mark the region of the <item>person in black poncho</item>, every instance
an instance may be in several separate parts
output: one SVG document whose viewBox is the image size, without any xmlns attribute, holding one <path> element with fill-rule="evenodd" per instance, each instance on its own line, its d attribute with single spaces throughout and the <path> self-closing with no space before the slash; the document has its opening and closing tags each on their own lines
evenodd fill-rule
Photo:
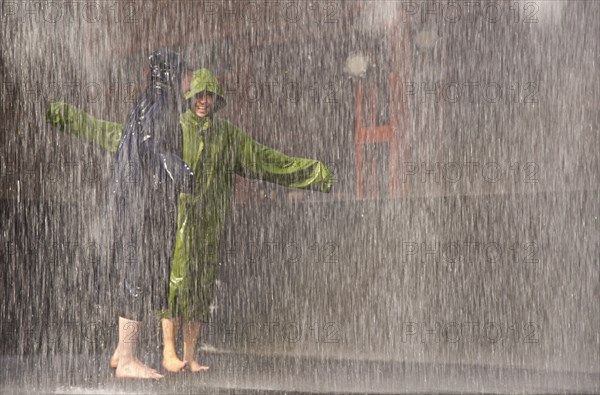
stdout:
<svg viewBox="0 0 600 395">
<path fill-rule="evenodd" d="M 149 85 L 136 103 L 127 120 L 115 159 L 111 182 L 109 206 L 112 222 L 114 272 L 118 280 L 119 342 L 111 361 L 116 367 L 116 378 L 145 378 L 158 379 L 164 377 L 156 371 L 146 366 L 136 356 L 136 344 L 140 331 L 141 322 L 148 313 L 165 308 L 168 300 L 168 281 L 176 227 L 177 197 L 180 192 L 192 193 L 194 186 L 194 174 L 182 159 L 182 133 L 179 121 L 179 113 L 184 102 L 182 98 L 182 82 L 185 71 L 184 62 L 178 53 L 162 49 L 153 53 L 149 58 L 151 70 Z"/>
</svg>

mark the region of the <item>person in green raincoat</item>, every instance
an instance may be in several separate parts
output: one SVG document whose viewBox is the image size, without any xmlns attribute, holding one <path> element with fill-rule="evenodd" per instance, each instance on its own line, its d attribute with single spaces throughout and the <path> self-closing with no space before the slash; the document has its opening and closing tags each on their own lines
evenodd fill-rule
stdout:
<svg viewBox="0 0 600 395">
<path fill-rule="evenodd" d="M 195 358 L 197 341 L 200 333 L 200 323 L 209 321 L 211 301 L 217 276 L 222 233 L 227 212 L 230 206 L 234 174 L 249 178 L 259 179 L 290 187 L 325 192 L 330 192 L 334 179 L 328 168 L 318 160 L 290 157 L 256 142 L 245 132 L 223 119 L 216 117 L 215 113 L 226 105 L 222 87 L 217 78 L 208 69 L 198 69 L 193 74 L 189 90 L 184 97 L 190 101 L 190 109 L 179 116 L 183 132 L 183 160 L 189 165 L 196 177 L 196 188 L 193 195 L 183 193 L 179 195 L 177 230 L 169 288 L 169 310 L 163 313 L 162 325 L 164 345 L 163 354 L 163 366 L 170 371 L 177 371 L 186 366 L 193 371 L 201 371 L 209 368 L 198 363 Z M 99 120 L 64 103 L 52 103 L 47 116 L 50 123 L 112 151 L 116 151 L 123 125 Z M 175 337 L 181 327 L 183 331 L 184 349 L 183 361 L 177 358 L 175 350 Z"/>
</svg>

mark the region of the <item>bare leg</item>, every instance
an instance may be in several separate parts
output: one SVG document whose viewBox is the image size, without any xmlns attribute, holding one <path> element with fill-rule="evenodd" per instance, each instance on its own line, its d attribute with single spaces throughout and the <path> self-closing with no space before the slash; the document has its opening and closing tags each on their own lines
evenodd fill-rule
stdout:
<svg viewBox="0 0 600 395">
<path fill-rule="evenodd" d="M 110 360 L 110 366 L 115 369 L 116 369 L 118 365 L 119 357 L 121 349 L 120 346 L 121 342 L 119 341 L 112 356 Z M 118 327 L 119 327 L 119 322 L 117 323 Z"/>
<path fill-rule="evenodd" d="M 118 362 L 120 353 L 120 349 L 118 345 L 117 346 L 110 360 L 110 365 L 111 367 L 116 369 L 118 365 Z"/>
<path fill-rule="evenodd" d="M 119 339 L 119 341 L 112 356 L 110 360 L 110 366 L 115 369 L 117 368 L 120 354 L 121 350 L 121 342 Z M 120 328 L 119 321 L 118 323 L 118 327 Z"/>
<path fill-rule="evenodd" d="M 132 378 L 155 379 L 159 379 L 164 377 L 155 370 L 146 366 L 134 356 L 139 335 L 141 322 L 129 320 L 119 316 L 119 345 L 117 346 L 118 354 L 118 359 L 115 376 L 118 378 Z"/>
<path fill-rule="evenodd" d="M 192 372 L 196 372 L 208 370 L 210 367 L 203 365 L 199 364 L 195 359 L 196 346 L 197 342 L 200 332 L 200 323 L 191 321 L 185 321 L 183 330 L 184 340 L 184 359 L 188 364 L 189 368 Z"/>
<path fill-rule="evenodd" d="M 177 372 L 184 368 L 187 362 L 181 360 L 177 357 L 175 347 L 175 341 L 180 325 L 180 319 L 176 318 L 164 318 L 161 320 L 163 335 L 163 341 L 164 345 L 162 366 L 167 370 L 171 372 Z"/>
</svg>

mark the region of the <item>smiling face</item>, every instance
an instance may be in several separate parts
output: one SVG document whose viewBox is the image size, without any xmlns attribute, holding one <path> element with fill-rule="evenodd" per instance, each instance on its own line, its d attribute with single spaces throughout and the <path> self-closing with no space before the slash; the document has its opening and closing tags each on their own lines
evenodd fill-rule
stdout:
<svg viewBox="0 0 600 395">
<path fill-rule="evenodd" d="M 194 98 L 194 111 L 197 116 L 202 118 L 210 115 L 213 109 L 214 100 L 214 96 L 205 92 L 202 92 L 197 94 Z"/>
</svg>

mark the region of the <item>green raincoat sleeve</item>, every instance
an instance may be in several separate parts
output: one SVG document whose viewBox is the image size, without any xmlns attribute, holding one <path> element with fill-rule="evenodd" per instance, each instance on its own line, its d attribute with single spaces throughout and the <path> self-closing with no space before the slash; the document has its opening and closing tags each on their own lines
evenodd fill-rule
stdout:
<svg viewBox="0 0 600 395">
<path fill-rule="evenodd" d="M 62 102 L 52 102 L 46 114 L 46 119 L 51 125 L 59 127 L 63 131 L 93 143 L 111 152 L 116 152 L 121 138 L 124 126 L 123 124 L 100 120 L 74 107 Z"/>
<path fill-rule="evenodd" d="M 249 178 L 259 179 L 289 187 L 316 190 L 322 192 L 330 192 L 334 181 L 333 175 L 323 163 L 317 160 L 291 157 L 260 144 L 251 139 L 249 135 L 240 129 L 234 128 L 234 138 L 237 144 L 235 170 L 236 174 Z"/>
</svg>

